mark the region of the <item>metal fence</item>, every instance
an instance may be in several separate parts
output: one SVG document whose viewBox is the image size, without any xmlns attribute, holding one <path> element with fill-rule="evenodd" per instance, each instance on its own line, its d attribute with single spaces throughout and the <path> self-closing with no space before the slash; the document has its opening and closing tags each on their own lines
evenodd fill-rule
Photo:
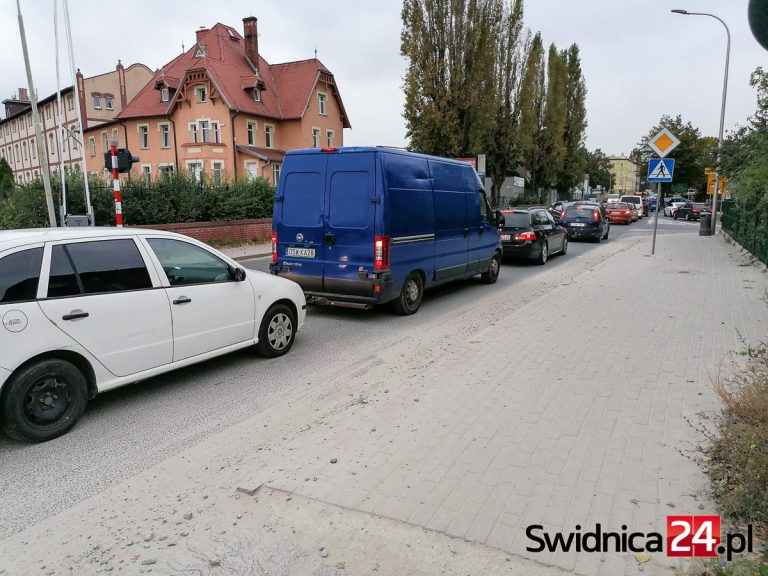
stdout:
<svg viewBox="0 0 768 576">
<path fill-rule="evenodd" d="M 722 207 L 722 227 L 732 238 L 762 262 L 768 265 L 768 211 L 760 209 L 756 206 L 743 205 L 733 200 L 725 200 Z"/>
</svg>

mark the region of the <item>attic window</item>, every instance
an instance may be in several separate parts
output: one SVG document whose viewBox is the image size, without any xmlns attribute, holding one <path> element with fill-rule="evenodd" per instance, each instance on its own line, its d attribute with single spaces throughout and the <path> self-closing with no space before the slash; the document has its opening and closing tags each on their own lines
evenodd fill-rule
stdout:
<svg viewBox="0 0 768 576">
<path fill-rule="evenodd" d="M 195 54 L 196 59 L 197 58 L 203 58 L 207 57 L 207 51 L 205 46 L 200 44 L 198 44 L 198 49 Z"/>
<path fill-rule="evenodd" d="M 254 101 L 257 102 L 261 102 L 261 91 L 259 87 L 258 86 L 254 86 Z"/>
<path fill-rule="evenodd" d="M 161 90 L 161 101 L 164 102 L 168 102 L 169 100 L 170 92 L 168 87 L 163 87 Z"/>
<path fill-rule="evenodd" d="M 236 42 L 239 40 L 239 39 L 232 29 L 227 28 L 228 31 L 230 39 Z"/>
</svg>

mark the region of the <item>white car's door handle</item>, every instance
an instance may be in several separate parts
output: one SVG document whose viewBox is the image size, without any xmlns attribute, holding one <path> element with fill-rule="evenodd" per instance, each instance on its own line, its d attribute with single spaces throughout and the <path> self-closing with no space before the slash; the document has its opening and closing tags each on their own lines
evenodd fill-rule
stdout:
<svg viewBox="0 0 768 576">
<path fill-rule="evenodd" d="M 184 304 L 192 302 L 191 298 L 184 296 L 182 296 L 172 302 L 174 303 L 172 304 L 177 305 Z"/>
<path fill-rule="evenodd" d="M 74 310 L 69 313 L 62 316 L 62 319 L 66 321 L 83 318 L 89 317 L 89 313 L 83 311 L 78 309 L 79 310 Z"/>
</svg>

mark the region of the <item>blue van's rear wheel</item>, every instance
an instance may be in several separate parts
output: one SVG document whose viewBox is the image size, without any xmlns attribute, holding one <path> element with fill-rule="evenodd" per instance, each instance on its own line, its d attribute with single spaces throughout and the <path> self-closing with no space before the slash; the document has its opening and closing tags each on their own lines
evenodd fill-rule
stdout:
<svg viewBox="0 0 768 576">
<path fill-rule="evenodd" d="M 399 315 L 410 315 L 415 313 L 418 309 L 422 301 L 424 289 L 423 285 L 423 281 L 420 274 L 414 272 L 407 277 L 403 285 L 400 295 L 393 302 L 394 311 Z"/>
<path fill-rule="evenodd" d="M 481 279 L 484 283 L 489 284 L 494 284 L 497 280 L 499 276 L 501 264 L 501 257 L 497 251 L 493 256 L 488 270 L 481 275 Z"/>
</svg>

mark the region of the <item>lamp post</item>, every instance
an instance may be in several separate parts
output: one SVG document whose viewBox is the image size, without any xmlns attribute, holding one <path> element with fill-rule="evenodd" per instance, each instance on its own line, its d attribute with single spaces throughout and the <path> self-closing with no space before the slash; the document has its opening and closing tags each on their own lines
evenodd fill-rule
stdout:
<svg viewBox="0 0 768 576">
<path fill-rule="evenodd" d="M 730 30 L 724 20 L 714 14 L 691 12 L 679 9 L 673 9 L 672 13 L 689 16 L 704 16 L 711 17 L 719 21 L 725 28 L 727 35 L 727 46 L 722 99 L 719 134 L 717 161 L 713 194 L 711 230 L 714 235 L 716 231 L 717 207 L 720 181 L 719 169 L 721 158 L 723 143 L 724 126 L 727 92 L 730 54 L 731 38 Z"/>
</svg>

